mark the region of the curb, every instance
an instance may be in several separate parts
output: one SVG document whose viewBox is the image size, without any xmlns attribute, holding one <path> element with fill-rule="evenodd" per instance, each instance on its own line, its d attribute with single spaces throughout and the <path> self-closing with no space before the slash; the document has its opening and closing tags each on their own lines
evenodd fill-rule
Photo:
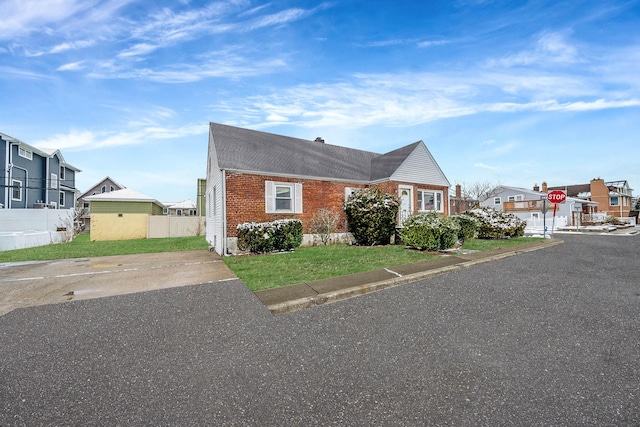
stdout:
<svg viewBox="0 0 640 427">
<path fill-rule="evenodd" d="M 518 250 L 509 251 L 475 259 L 470 259 L 457 264 L 428 270 L 399 277 L 363 285 L 354 286 L 335 291 L 318 294 L 314 296 L 301 298 L 267 306 L 273 315 L 279 315 L 343 300 L 398 286 L 435 276 L 440 275 L 481 264 L 522 254 L 564 243 L 562 240 L 552 239 L 539 244 Z"/>
</svg>

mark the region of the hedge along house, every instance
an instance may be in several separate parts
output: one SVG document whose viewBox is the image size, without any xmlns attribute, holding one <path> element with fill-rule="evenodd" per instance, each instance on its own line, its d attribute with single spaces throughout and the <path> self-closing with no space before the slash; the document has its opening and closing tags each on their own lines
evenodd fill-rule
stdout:
<svg viewBox="0 0 640 427">
<path fill-rule="evenodd" d="M 131 189 L 126 188 L 119 190 L 88 196 L 84 200 L 90 203 L 91 222 L 90 241 L 116 240 L 142 239 L 147 237 L 149 215 L 163 215 L 164 206 L 157 200 Z"/>
<path fill-rule="evenodd" d="M 206 234 L 208 243 L 219 254 L 237 253 L 237 225 L 248 222 L 263 222 L 287 218 L 298 218 L 303 222 L 304 245 L 312 241 L 308 228 L 313 216 L 323 208 L 332 210 L 341 216 L 338 233 L 347 233 L 346 219 L 342 207 L 343 201 L 356 189 L 376 186 L 385 192 L 397 195 L 401 201 L 399 224 L 411 214 L 423 211 L 435 211 L 447 216 L 449 211 L 447 195 L 450 183 L 423 142 L 419 141 L 384 154 L 376 153 L 328 144 L 319 138 L 312 141 L 214 123 L 210 123 L 206 189 Z"/>
</svg>

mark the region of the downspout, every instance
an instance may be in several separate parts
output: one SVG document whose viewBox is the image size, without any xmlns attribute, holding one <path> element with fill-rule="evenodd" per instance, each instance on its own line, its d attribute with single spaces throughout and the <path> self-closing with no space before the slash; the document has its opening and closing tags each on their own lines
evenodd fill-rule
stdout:
<svg viewBox="0 0 640 427">
<path fill-rule="evenodd" d="M 11 208 L 10 185 L 12 181 L 11 174 L 11 170 L 13 166 L 11 160 L 11 146 L 17 144 L 7 141 L 6 152 L 6 157 L 7 161 L 6 166 L 6 172 L 7 172 L 5 184 L 5 194 L 6 208 L 9 209 Z"/>
<path fill-rule="evenodd" d="M 44 201 L 46 205 L 49 205 L 49 191 L 50 173 L 49 174 L 50 166 L 50 158 L 46 156 L 45 167 L 45 178 L 44 182 L 45 188 L 45 199 Z"/>
<path fill-rule="evenodd" d="M 226 172 L 223 168 L 221 171 L 222 175 L 221 184 L 221 199 L 222 213 L 221 217 L 222 235 L 222 256 L 225 256 L 227 251 L 227 233 L 226 226 L 227 222 L 226 215 L 227 211 L 226 206 Z"/>
</svg>

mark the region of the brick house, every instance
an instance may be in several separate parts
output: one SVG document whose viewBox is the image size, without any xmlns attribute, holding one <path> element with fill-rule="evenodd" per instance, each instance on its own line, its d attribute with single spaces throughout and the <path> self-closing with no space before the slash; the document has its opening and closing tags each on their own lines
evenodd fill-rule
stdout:
<svg viewBox="0 0 640 427">
<path fill-rule="evenodd" d="M 596 211 L 600 213 L 618 218 L 623 218 L 631 216 L 631 212 L 634 208 L 632 205 L 632 190 L 626 180 L 605 182 L 602 178 L 591 179 L 590 184 L 585 184 L 547 187 L 550 191 L 557 189 L 566 191 L 568 197 L 574 197 L 587 199 L 598 204 Z"/>
<path fill-rule="evenodd" d="M 237 225 L 247 222 L 262 222 L 295 217 L 302 221 L 305 241 L 309 242 L 308 226 L 315 213 L 324 208 L 330 209 L 342 216 L 339 233 L 347 233 L 342 203 L 355 189 L 375 186 L 388 193 L 395 194 L 401 199 L 399 223 L 410 214 L 421 211 L 435 211 L 445 215 L 449 214 L 448 192 L 450 183 L 423 142 L 419 141 L 384 154 L 376 153 L 328 144 L 321 139 L 307 140 L 214 123 L 210 122 L 206 188 L 206 237 L 211 247 L 220 255 L 237 252 Z"/>
</svg>

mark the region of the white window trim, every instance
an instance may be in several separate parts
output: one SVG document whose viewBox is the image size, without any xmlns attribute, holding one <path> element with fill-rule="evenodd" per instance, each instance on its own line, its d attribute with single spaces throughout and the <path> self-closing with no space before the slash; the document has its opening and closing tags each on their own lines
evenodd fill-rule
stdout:
<svg viewBox="0 0 640 427">
<path fill-rule="evenodd" d="M 57 189 L 59 188 L 58 175 L 54 173 L 51 173 L 51 188 L 53 189 Z"/>
<path fill-rule="evenodd" d="M 344 191 L 345 195 L 345 200 L 346 200 L 358 190 L 358 188 L 350 187 L 345 187 Z"/>
<path fill-rule="evenodd" d="M 66 202 L 65 198 L 65 194 L 62 190 L 60 193 L 59 191 L 59 199 L 60 205 L 61 207 L 65 206 Z"/>
<path fill-rule="evenodd" d="M 434 209 L 429 211 L 441 213 L 445 213 L 444 199 L 444 195 L 443 191 L 439 190 L 425 189 L 418 189 L 417 192 L 422 193 L 422 206 L 418 206 L 418 212 L 430 212 L 424 209 L 424 193 L 430 193 L 434 195 L 434 203 L 436 206 L 439 205 L 439 209 Z"/>
<path fill-rule="evenodd" d="M 14 201 L 22 201 L 23 186 L 23 182 L 19 180 L 13 179 L 12 178 L 11 193 L 11 200 Z M 16 185 L 18 186 L 19 192 L 19 196 L 18 198 L 14 197 L 14 193 Z"/>
<path fill-rule="evenodd" d="M 501 199 L 501 197 L 494 197 L 494 203 L 492 204 L 496 205 L 500 205 L 502 204 Z"/>
<path fill-rule="evenodd" d="M 20 147 L 18 147 L 18 153 L 19 157 L 22 157 L 26 159 L 31 160 L 33 159 L 33 152 Z"/>
<path fill-rule="evenodd" d="M 290 213 L 299 214 L 303 212 L 302 201 L 302 184 L 299 183 L 283 182 L 265 181 L 265 209 L 266 213 Z M 290 187 L 291 193 L 292 209 L 282 210 L 276 210 L 276 186 L 285 186 Z"/>
<path fill-rule="evenodd" d="M 611 196 L 609 200 L 609 205 L 612 206 L 620 206 L 620 197 L 618 196 Z M 616 200 L 617 198 L 615 205 L 613 202 L 614 197 Z"/>
<path fill-rule="evenodd" d="M 60 175 L 60 180 L 65 180 L 66 173 L 65 172 L 65 168 L 64 166 L 60 166 L 60 172 L 59 177 Z"/>
</svg>

